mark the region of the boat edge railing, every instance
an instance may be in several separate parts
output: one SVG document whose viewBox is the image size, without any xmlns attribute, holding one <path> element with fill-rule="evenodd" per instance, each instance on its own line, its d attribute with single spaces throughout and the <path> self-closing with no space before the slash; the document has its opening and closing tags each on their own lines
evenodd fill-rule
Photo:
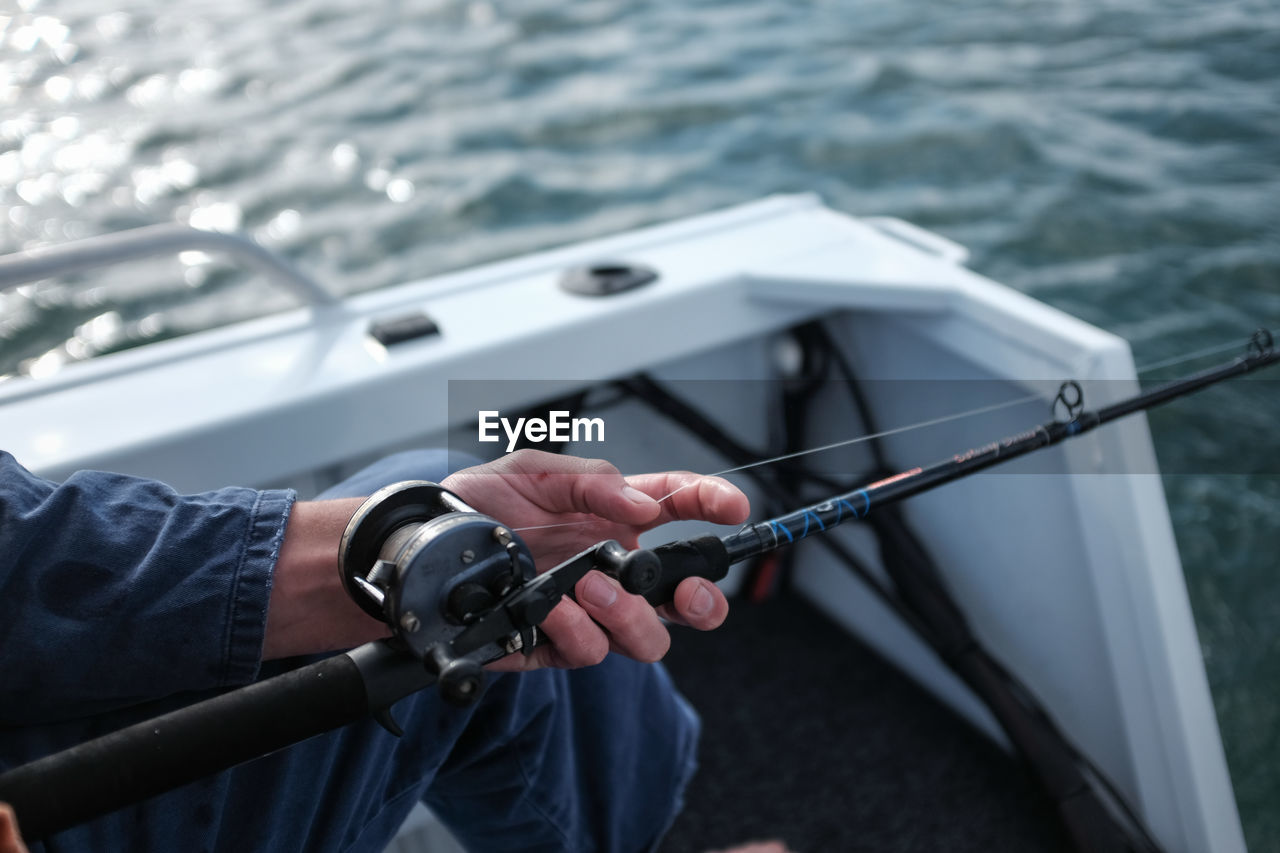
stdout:
<svg viewBox="0 0 1280 853">
<path fill-rule="evenodd" d="M 920 227 L 909 221 L 891 216 L 865 216 L 860 218 L 863 223 L 892 238 L 940 258 L 947 262 L 961 266 L 966 264 L 970 256 L 969 249 L 963 245 Z"/>
<path fill-rule="evenodd" d="M 281 284 L 310 306 L 331 305 L 340 300 L 317 281 L 278 254 L 242 234 L 204 230 L 174 223 L 148 226 L 92 237 L 68 243 L 25 250 L 0 257 L 0 293 L 33 281 L 68 275 L 96 268 L 164 254 L 187 251 L 203 251 L 224 254 L 247 263 Z"/>
</svg>

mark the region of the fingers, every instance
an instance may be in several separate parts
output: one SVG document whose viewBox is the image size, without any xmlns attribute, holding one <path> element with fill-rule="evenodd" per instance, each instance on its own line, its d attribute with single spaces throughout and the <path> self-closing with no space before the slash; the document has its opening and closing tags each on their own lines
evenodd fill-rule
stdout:
<svg viewBox="0 0 1280 853">
<path fill-rule="evenodd" d="M 752 842 L 723 850 L 709 851 L 707 853 L 791 853 L 785 842 L 777 840 Z"/>
<path fill-rule="evenodd" d="M 541 629 L 551 644 L 536 649 L 530 664 L 571 668 L 596 665 L 612 650 L 642 662 L 654 662 L 663 658 L 670 649 L 671 638 L 658 613 L 642 597 L 626 593 L 617 581 L 597 571 L 590 571 L 575 587 L 576 602 L 565 599 L 542 624 Z M 722 624 L 730 608 L 724 594 L 713 584 L 701 578 L 688 578 L 678 586 L 674 601 L 663 608 L 668 618 L 700 630 L 712 630 Z"/>
<path fill-rule="evenodd" d="M 610 650 L 609 636 L 574 602 L 565 597 L 537 628 L 543 637 L 531 656 L 513 654 L 490 665 L 492 669 L 503 671 L 525 671 L 545 667 L 571 669 L 595 665 L 604 660 Z"/>
<path fill-rule="evenodd" d="M 646 474 L 626 478 L 609 462 L 522 449 L 492 462 L 453 474 L 445 483 L 484 512 L 510 515 L 521 523 L 533 525 L 546 518 L 551 523 L 585 515 L 645 530 L 674 519 L 698 519 L 724 524 L 742 523 L 749 514 L 749 502 L 742 492 L 722 479 L 685 472 Z"/>
<path fill-rule="evenodd" d="M 655 611 L 642 597 L 626 593 L 617 581 L 597 571 L 590 571 L 575 587 L 576 602 L 565 598 L 539 627 L 548 643 L 536 648 L 532 656 L 512 655 L 491 666 L 500 670 L 526 670 L 546 666 L 561 668 L 578 668 L 599 664 L 611 650 L 643 662 L 654 662 L 663 658 L 670 649 L 670 634 L 658 615 L 699 630 L 711 630 L 720 626 L 728 615 L 729 604 L 719 588 L 703 578 L 688 578 L 678 586 L 673 602 Z"/>
<path fill-rule="evenodd" d="M 16 818 L 11 807 L 5 803 L 0 803 L 0 853 L 27 853 L 27 848 L 24 844 L 19 832 Z"/>
<path fill-rule="evenodd" d="M 588 513 L 615 522 L 631 525 L 643 525 L 652 521 L 659 513 L 659 506 L 651 496 L 630 486 L 615 466 L 603 460 L 582 458 L 523 449 L 473 470 L 479 475 L 483 472 L 509 478 L 528 501 L 550 514 Z"/>
<path fill-rule="evenodd" d="M 591 571 L 577 584 L 576 593 L 579 604 L 586 613 L 608 633 L 612 649 L 641 662 L 655 662 L 664 657 L 670 647 L 670 635 L 654 609 L 642 597 L 626 593 L 617 581 L 597 571 Z"/>
<path fill-rule="evenodd" d="M 727 617 L 729 610 L 729 604 L 722 591 L 711 582 L 701 578 L 687 578 L 678 585 L 672 602 L 659 608 L 659 613 L 666 619 L 700 630 L 713 630 L 721 625 Z"/>
<path fill-rule="evenodd" d="M 549 643 L 538 646 L 531 657 L 510 656 L 492 666 L 499 670 L 525 670 L 542 666 L 569 668 L 590 666 L 600 663 L 611 650 L 643 662 L 655 662 L 664 657 L 670 647 L 670 635 L 655 611 L 642 597 L 626 593 L 616 581 L 597 571 L 591 571 L 579 582 L 575 590 L 577 601 L 562 600 L 539 628 Z"/>
<path fill-rule="evenodd" d="M 741 491 L 723 479 L 683 471 L 638 475 L 627 478 L 627 482 L 636 489 L 660 501 L 661 512 L 650 522 L 651 526 L 675 520 L 703 520 L 719 524 L 737 524 L 746 520 L 750 512 L 749 500 Z"/>
</svg>

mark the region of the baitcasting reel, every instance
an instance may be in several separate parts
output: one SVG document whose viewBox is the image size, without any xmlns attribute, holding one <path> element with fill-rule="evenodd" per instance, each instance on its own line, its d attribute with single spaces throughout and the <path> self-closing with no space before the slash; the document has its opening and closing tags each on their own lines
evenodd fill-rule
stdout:
<svg viewBox="0 0 1280 853">
<path fill-rule="evenodd" d="M 535 576 L 534 558 L 521 539 L 498 521 L 473 509 L 452 492 L 428 481 L 411 481 L 391 485 L 376 492 L 358 509 L 345 530 L 340 546 L 340 571 L 347 593 L 370 615 L 388 624 L 398 641 L 436 676 L 445 697 L 464 702 L 477 693 L 482 681 L 481 664 L 502 654 L 534 647 L 537 629 L 532 625 L 520 628 L 497 649 L 479 659 L 454 653 L 451 641 L 505 596 Z"/>
</svg>

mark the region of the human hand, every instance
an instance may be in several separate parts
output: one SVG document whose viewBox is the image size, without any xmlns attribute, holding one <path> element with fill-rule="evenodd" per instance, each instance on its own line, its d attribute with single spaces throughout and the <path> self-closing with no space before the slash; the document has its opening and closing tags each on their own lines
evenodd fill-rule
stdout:
<svg viewBox="0 0 1280 853">
<path fill-rule="evenodd" d="M 0 803 L 0 853 L 27 853 L 27 848 L 21 838 L 16 818 L 11 807 L 5 803 Z"/>
<path fill-rule="evenodd" d="M 604 461 L 523 450 L 449 476 L 442 484 L 480 511 L 519 531 L 534 555 L 539 571 L 544 571 L 600 541 L 613 538 L 628 549 L 636 548 L 639 533 L 672 520 L 700 519 L 716 523 L 741 523 L 750 512 L 747 497 L 726 481 L 687 472 L 669 472 L 623 477 L 614 466 Z M 611 649 L 641 661 L 656 661 L 666 654 L 671 639 L 659 616 L 702 630 L 717 628 L 728 614 L 728 603 L 718 587 L 703 578 L 687 578 L 678 586 L 672 602 L 656 610 L 641 597 L 626 593 L 618 582 L 597 571 L 590 572 L 575 586 L 577 602 L 564 598 L 539 628 L 552 643 L 538 646 L 531 656 L 510 656 L 492 665 L 497 670 L 525 670 L 548 666 L 568 668 L 598 664 Z"/>
</svg>

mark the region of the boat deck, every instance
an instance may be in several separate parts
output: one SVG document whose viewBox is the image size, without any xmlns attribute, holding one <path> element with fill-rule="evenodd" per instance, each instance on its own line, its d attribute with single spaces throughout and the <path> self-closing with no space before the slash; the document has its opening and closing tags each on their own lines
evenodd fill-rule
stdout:
<svg viewBox="0 0 1280 853">
<path fill-rule="evenodd" d="M 1068 848 L 1051 810 L 1019 763 L 865 645 L 857 641 L 798 596 L 786 594 L 759 606 L 736 599 L 725 627 L 707 634 L 677 628 L 667 663 L 676 681 L 704 718 L 699 768 L 682 813 L 662 849 L 671 853 L 701 853 L 748 840 L 779 838 L 796 851 L 1056 851 Z"/>
</svg>

